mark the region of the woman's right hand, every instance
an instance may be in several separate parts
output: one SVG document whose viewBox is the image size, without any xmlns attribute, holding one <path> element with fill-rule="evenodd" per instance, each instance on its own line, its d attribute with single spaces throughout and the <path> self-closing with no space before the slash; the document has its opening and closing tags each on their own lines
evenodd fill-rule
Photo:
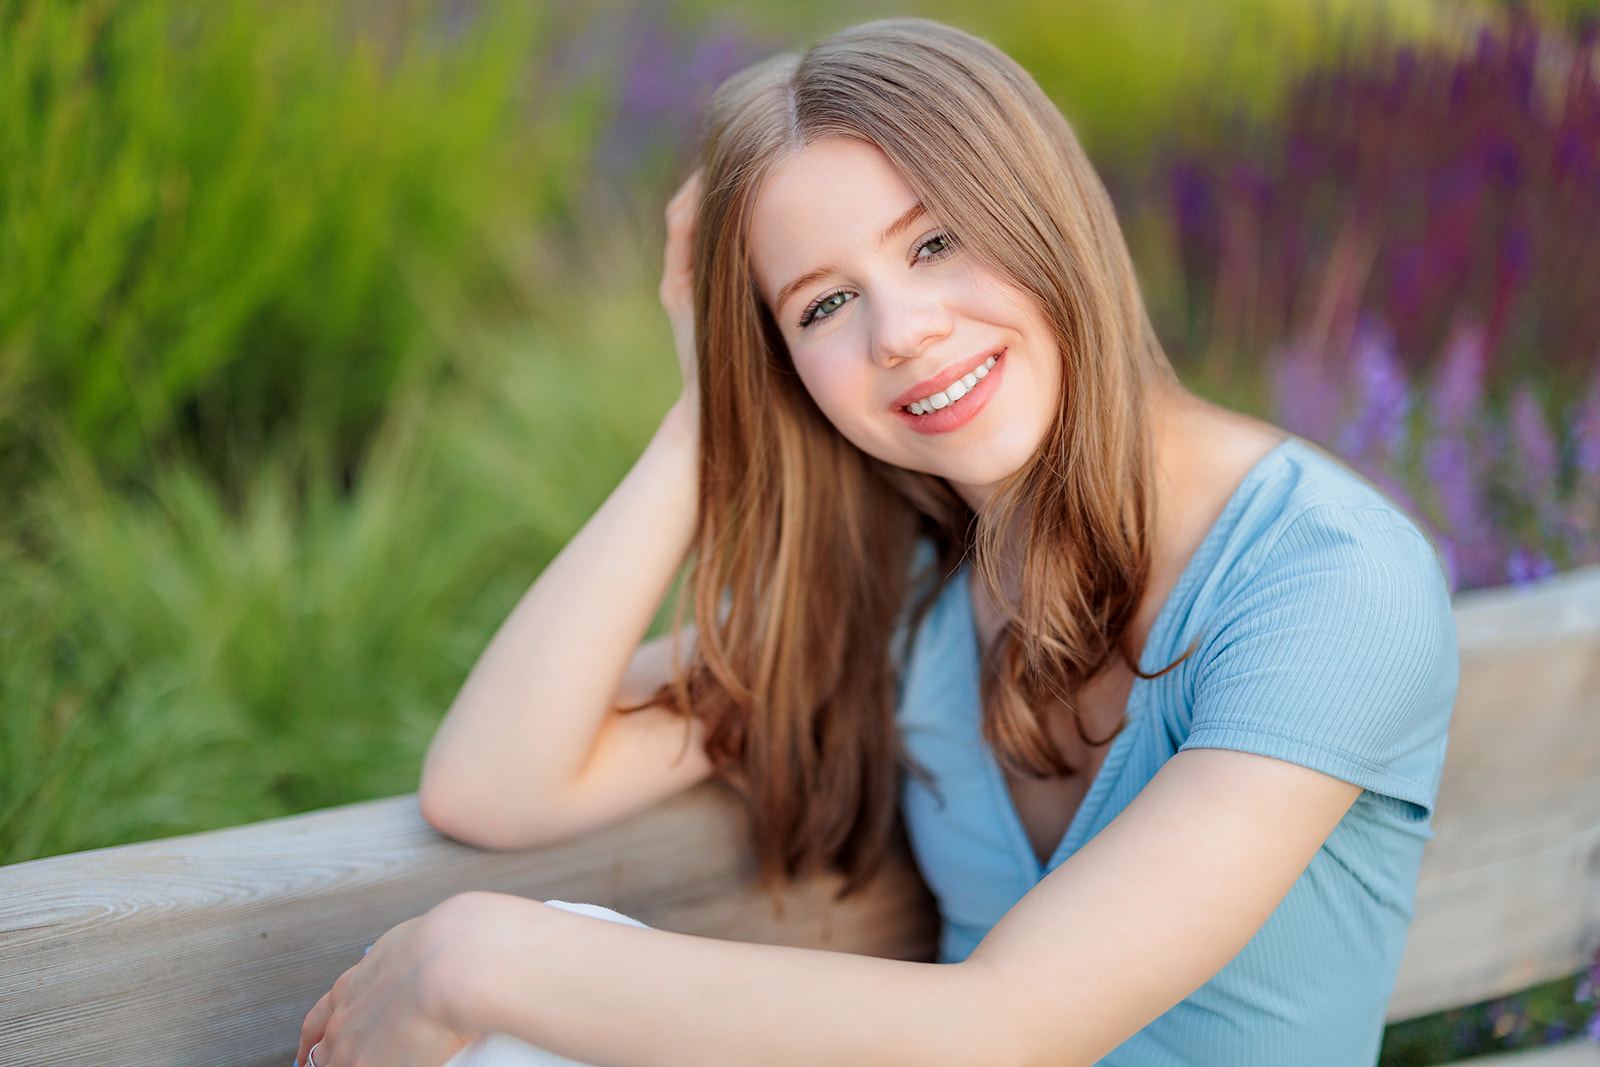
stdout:
<svg viewBox="0 0 1600 1067">
<path fill-rule="evenodd" d="M 698 403 L 698 383 L 694 315 L 694 249 L 701 195 L 701 173 L 697 168 L 679 188 L 667 205 L 665 213 L 667 233 L 663 275 L 659 291 L 661 301 L 670 321 L 686 400 Z"/>
</svg>

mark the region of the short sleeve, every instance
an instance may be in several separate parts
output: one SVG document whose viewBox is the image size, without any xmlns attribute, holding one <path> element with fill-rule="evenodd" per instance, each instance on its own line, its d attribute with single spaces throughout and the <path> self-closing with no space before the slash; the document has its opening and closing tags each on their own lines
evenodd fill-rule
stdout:
<svg viewBox="0 0 1600 1067">
<path fill-rule="evenodd" d="M 1196 656 L 1192 726 L 1182 748 L 1227 748 L 1286 760 L 1416 806 L 1430 816 L 1439 783 L 1458 674 L 1456 636 L 1447 588 L 1432 546 L 1401 515 L 1384 508 L 1322 507 L 1310 509 L 1288 523 L 1204 630 Z"/>
</svg>

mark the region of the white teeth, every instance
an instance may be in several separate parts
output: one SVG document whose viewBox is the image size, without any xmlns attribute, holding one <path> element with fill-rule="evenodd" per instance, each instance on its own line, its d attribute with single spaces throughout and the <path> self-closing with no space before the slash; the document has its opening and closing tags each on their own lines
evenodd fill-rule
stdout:
<svg viewBox="0 0 1600 1067">
<path fill-rule="evenodd" d="M 987 376 L 996 361 L 997 357 L 991 356 L 982 364 L 949 386 L 945 390 L 907 405 L 907 410 L 914 415 L 923 415 L 945 408 L 958 401 L 974 388 L 977 382 Z"/>
</svg>

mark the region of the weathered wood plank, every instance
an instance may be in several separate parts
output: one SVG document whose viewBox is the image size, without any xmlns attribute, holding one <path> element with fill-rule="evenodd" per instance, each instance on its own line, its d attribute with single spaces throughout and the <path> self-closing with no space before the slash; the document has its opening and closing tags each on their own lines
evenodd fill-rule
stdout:
<svg viewBox="0 0 1600 1067">
<path fill-rule="evenodd" d="M 1585 568 L 1528 590 L 1492 590 L 1459 597 L 1455 609 L 1462 656 L 1461 682 L 1435 821 L 1436 837 L 1425 855 L 1414 923 L 1389 1014 L 1400 1019 L 1496 996 L 1577 971 L 1600 942 L 1600 568 Z"/>
<path fill-rule="evenodd" d="M 1584 1038 L 1545 1048 L 1480 1057 L 1460 1062 L 1454 1067 L 1600 1067 L 1600 1045 Z"/>
<path fill-rule="evenodd" d="M 935 930 L 929 902 L 902 852 L 880 883 L 842 906 L 829 900 L 833 883 L 821 880 L 787 892 L 781 919 L 754 885 L 741 814 L 724 790 L 709 786 L 601 833 L 549 849 L 515 854 L 484 853 L 445 841 L 422 824 L 410 796 L 235 829 L 0 868 L 0 1061 L 9 1064 L 282 1064 L 304 1011 L 373 937 L 463 888 L 482 888 L 608 904 L 665 929 L 914 958 L 930 953 Z M 1600 933 L 1600 569 L 1589 569 L 1528 593 L 1499 592 L 1462 598 L 1457 608 L 1464 673 L 1432 847 L 1425 858 L 1417 918 L 1390 1013 L 1398 1018 L 1486 998 L 1576 969 Z"/>
<path fill-rule="evenodd" d="M 756 887 L 738 804 L 722 788 L 707 786 L 608 830 L 552 848 L 512 854 L 483 852 L 446 841 L 423 824 L 411 796 L 212 833 L 0 867 L 0 1064 L 158 1065 L 284 1063 L 292 1056 L 301 1016 L 370 942 L 393 925 L 468 887 L 606 904 L 667 930 L 914 958 L 928 956 L 936 933 L 931 903 L 903 857 L 870 889 L 840 904 L 831 899 L 838 883 L 824 878 L 790 890 L 777 900 Z"/>
</svg>

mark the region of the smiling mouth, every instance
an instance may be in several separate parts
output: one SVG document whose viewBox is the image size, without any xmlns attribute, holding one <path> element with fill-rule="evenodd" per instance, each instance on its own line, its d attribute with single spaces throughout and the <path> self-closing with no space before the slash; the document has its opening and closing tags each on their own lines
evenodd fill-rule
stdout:
<svg viewBox="0 0 1600 1067">
<path fill-rule="evenodd" d="M 905 410 L 914 415 L 926 415 L 950 406 L 960 401 L 978 382 L 986 376 L 996 363 L 998 356 L 990 356 L 985 362 L 941 391 L 915 401 L 905 406 Z"/>
</svg>

